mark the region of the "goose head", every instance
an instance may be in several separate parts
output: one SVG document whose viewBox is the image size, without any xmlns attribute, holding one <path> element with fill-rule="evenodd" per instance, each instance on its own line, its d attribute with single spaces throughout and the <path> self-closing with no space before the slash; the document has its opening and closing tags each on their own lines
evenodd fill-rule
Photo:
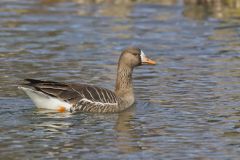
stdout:
<svg viewBox="0 0 240 160">
<path fill-rule="evenodd" d="M 152 65 L 156 64 L 156 62 L 146 57 L 146 56 L 142 50 L 138 48 L 132 47 L 128 47 L 130 48 L 126 48 L 122 53 L 119 59 L 118 66 L 117 76 L 115 89 L 115 93 L 119 98 L 121 101 L 119 102 L 121 107 L 126 108 L 126 106 L 129 106 L 133 104 L 135 100 L 134 96 L 132 80 L 132 74 L 133 68 L 138 66 L 147 64 Z"/>
<path fill-rule="evenodd" d="M 121 64 L 125 66 L 127 66 L 133 68 L 137 66 L 149 64 L 147 65 L 155 65 L 156 63 L 156 62 L 146 57 L 146 56 L 142 50 L 138 48 L 134 47 L 128 47 L 130 48 L 126 48 L 122 53 L 119 59 L 119 63 L 121 66 Z"/>
</svg>

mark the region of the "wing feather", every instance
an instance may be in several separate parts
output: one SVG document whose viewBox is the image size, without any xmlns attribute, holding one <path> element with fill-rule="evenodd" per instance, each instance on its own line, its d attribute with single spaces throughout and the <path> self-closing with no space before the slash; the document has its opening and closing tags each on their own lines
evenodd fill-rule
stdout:
<svg viewBox="0 0 240 160">
<path fill-rule="evenodd" d="M 29 83 L 24 84 L 30 86 L 34 88 L 39 91 L 51 96 L 56 97 L 65 101 L 67 101 L 75 105 L 75 104 L 84 99 L 86 99 L 92 102 L 93 103 L 117 103 L 115 94 L 111 91 L 110 90 L 97 87 L 83 84 L 74 84 L 62 83 L 50 81 L 44 81 L 32 79 L 26 79 L 24 80 Z"/>
</svg>

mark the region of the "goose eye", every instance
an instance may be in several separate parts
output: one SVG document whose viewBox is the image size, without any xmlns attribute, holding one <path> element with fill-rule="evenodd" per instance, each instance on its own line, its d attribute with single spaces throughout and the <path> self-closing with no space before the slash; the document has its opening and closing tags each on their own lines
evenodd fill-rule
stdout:
<svg viewBox="0 0 240 160">
<path fill-rule="evenodd" d="M 138 56 L 138 53 L 133 53 L 134 56 Z"/>
</svg>

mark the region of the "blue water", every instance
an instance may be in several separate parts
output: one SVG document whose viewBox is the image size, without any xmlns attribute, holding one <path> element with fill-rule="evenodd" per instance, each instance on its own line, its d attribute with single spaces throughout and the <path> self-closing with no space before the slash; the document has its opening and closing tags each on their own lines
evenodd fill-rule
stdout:
<svg viewBox="0 0 240 160">
<path fill-rule="evenodd" d="M 239 31 L 240 19 L 238 1 L 219 1 L 212 3 L 198 3 L 183 1 L 140 1 L 136 2 L 126 1 L 103 2 L 99 1 L 75 1 L 60 0 L 56 1 L 44 0 L 39 1 L 29 0 L 19 1 L 0 1 L 0 7 L 0 123 L 0 147 L 1 159 L 128 159 L 227 159 L 239 159 L 240 153 L 240 62 L 240 42 Z M 23 78 L 34 78 L 64 82 L 85 83 L 113 89 L 115 82 L 117 61 L 122 49 L 132 45 L 138 46 L 150 57 L 159 63 L 155 66 L 141 66 L 134 71 L 135 96 L 137 100 L 135 105 L 127 111 L 117 114 L 80 114 L 58 113 L 37 109 L 26 95 L 17 89 L 17 85 Z"/>
</svg>

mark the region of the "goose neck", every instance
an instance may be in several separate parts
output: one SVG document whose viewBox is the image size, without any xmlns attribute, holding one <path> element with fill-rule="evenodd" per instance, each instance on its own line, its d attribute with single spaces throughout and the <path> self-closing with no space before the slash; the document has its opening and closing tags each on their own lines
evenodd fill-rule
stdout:
<svg viewBox="0 0 240 160">
<path fill-rule="evenodd" d="M 132 79 L 132 73 L 133 69 L 131 67 L 125 66 L 120 64 L 118 67 L 117 74 L 116 87 L 115 89 L 116 93 L 122 92 L 131 91 L 133 90 Z"/>
</svg>

